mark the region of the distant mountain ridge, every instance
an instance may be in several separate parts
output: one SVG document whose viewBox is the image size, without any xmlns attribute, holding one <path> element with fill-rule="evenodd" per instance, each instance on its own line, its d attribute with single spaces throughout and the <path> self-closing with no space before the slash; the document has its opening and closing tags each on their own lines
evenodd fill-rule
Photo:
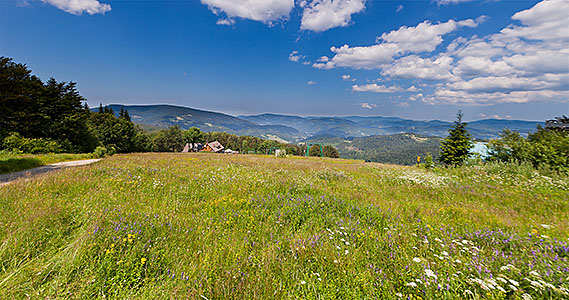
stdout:
<svg viewBox="0 0 569 300">
<path fill-rule="evenodd" d="M 306 117 L 290 115 L 268 114 L 233 116 L 227 114 L 171 105 L 124 105 L 112 104 L 108 106 L 117 113 L 122 108 L 126 109 L 135 123 L 162 128 L 178 124 L 183 130 L 195 126 L 206 132 L 221 131 L 241 135 L 248 135 L 288 142 L 297 142 L 320 137 L 327 137 L 350 138 L 407 133 L 412 133 L 421 135 L 442 137 L 446 136 L 452 122 L 435 120 L 425 121 L 411 120 L 395 117 L 374 116 L 370 117 L 359 116 L 337 117 Z M 480 139 L 496 138 L 501 131 L 505 128 L 525 134 L 535 131 L 537 124 L 544 125 L 544 122 L 513 120 L 486 119 L 477 121 L 469 122 L 467 128 L 474 137 Z"/>
</svg>

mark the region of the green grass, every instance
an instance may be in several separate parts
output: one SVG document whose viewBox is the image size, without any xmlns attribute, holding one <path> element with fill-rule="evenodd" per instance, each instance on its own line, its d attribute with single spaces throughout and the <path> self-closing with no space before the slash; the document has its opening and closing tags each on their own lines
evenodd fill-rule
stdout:
<svg viewBox="0 0 569 300">
<path fill-rule="evenodd" d="M 569 253 L 569 179 L 563 176 L 545 177 L 525 169 L 496 165 L 429 171 L 416 168 L 317 158 L 280 159 L 250 155 L 152 154 L 116 155 L 90 166 L 73 168 L 39 176 L 33 180 L 16 182 L 0 189 L 0 298 L 115 299 L 477 299 L 568 299 Z"/>
<path fill-rule="evenodd" d="M 4 153 L 0 155 L 0 174 L 14 172 L 28 169 L 59 162 L 77 160 L 86 159 L 91 158 L 91 154 L 43 154 L 8 154 Z"/>
</svg>

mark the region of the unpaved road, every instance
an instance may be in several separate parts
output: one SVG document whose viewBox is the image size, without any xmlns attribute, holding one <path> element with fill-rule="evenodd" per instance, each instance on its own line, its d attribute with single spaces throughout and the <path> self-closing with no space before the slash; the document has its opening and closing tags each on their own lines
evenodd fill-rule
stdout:
<svg viewBox="0 0 569 300">
<path fill-rule="evenodd" d="M 0 186 L 6 185 L 12 182 L 17 179 L 24 177 L 25 178 L 29 178 L 36 175 L 60 169 L 68 167 L 81 166 L 90 164 L 96 162 L 100 161 L 102 159 L 91 159 L 87 160 L 69 161 L 57 163 L 34 168 L 6 174 L 0 174 Z"/>
</svg>

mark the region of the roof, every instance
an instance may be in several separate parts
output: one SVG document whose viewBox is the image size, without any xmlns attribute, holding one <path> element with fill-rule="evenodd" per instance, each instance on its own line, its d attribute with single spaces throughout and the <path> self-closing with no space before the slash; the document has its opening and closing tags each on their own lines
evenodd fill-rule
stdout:
<svg viewBox="0 0 569 300">
<path fill-rule="evenodd" d="M 215 141 L 207 144 L 212 150 L 212 151 L 216 152 L 220 151 L 224 149 L 223 145 L 217 141 Z"/>
</svg>

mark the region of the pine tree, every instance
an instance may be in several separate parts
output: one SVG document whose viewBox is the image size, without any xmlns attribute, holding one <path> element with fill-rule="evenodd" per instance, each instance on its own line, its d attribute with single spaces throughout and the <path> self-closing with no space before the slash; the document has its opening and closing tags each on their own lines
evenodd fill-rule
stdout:
<svg viewBox="0 0 569 300">
<path fill-rule="evenodd" d="M 440 162 L 446 165 L 462 165 L 469 156 L 470 150 L 473 146 L 472 137 L 469 133 L 466 128 L 467 123 L 462 122 L 463 113 L 460 110 L 457 114 L 457 119 L 449 130 L 449 136 L 442 140 L 440 148 L 441 149 L 440 158 L 439 157 Z"/>
</svg>

